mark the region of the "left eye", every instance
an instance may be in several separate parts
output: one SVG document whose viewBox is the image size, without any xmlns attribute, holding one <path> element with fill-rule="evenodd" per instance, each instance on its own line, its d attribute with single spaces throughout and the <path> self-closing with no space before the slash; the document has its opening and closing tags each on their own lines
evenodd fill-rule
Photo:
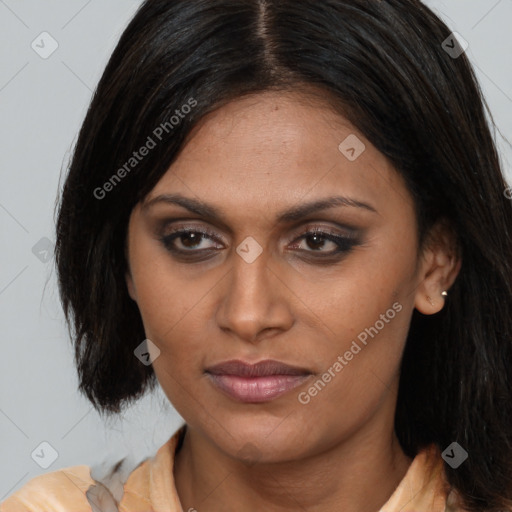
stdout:
<svg viewBox="0 0 512 512">
<path fill-rule="evenodd" d="M 326 232 L 316 230 L 307 232 L 300 236 L 297 240 L 304 241 L 306 245 L 311 250 L 305 249 L 300 249 L 306 252 L 318 252 L 329 255 L 336 254 L 342 252 L 348 252 L 356 242 L 353 238 L 348 237 Z M 333 248 L 331 251 L 322 251 L 321 249 L 325 248 L 326 243 L 330 243 Z M 299 248 L 299 244 L 295 244 L 293 248 Z"/>
</svg>

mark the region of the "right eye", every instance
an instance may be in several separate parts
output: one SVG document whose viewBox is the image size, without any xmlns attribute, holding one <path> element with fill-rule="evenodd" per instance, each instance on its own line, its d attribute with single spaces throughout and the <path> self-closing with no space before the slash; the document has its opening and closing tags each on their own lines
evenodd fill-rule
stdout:
<svg viewBox="0 0 512 512">
<path fill-rule="evenodd" d="M 201 247 L 201 242 L 207 239 L 218 241 L 218 239 L 214 233 L 207 229 L 193 227 L 195 228 L 182 229 L 178 229 L 171 233 L 160 238 L 161 241 L 164 245 L 171 253 L 183 255 L 193 253 L 210 252 L 217 247 L 213 246 L 207 247 Z"/>
</svg>

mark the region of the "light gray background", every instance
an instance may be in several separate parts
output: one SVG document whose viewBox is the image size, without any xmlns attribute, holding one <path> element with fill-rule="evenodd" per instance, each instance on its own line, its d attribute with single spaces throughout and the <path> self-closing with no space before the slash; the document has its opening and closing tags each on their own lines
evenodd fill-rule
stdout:
<svg viewBox="0 0 512 512">
<path fill-rule="evenodd" d="M 54 207 L 61 171 L 65 173 L 70 152 L 95 86 L 122 31 L 141 2 L 137 0 L 0 0 L 0 174 L 0 232 L 2 246 L 0 272 L 0 319 L 1 323 L 0 392 L 0 501 L 38 474 L 77 464 L 93 465 L 131 451 L 138 457 L 152 454 L 179 426 L 181 418 L 170 405 L 165 407 L 166 399 L 162 391 L 147 397 L 117 420 L 105 425 L 91 406 L 77 391 L 77 380 L 69 341 L 58 297 L 52 261 L 42 262 L 31 250 L 44 237 L 54 241 Z M 512 0 L 427 0 L 427 4 L 470 43 L 467 53 L 475 68 L 498 128 L 508 141 L 512 141 L 512 30 Z M 30 46 L 42 32 L 48 32 L 58 43 L 58 49 L 47 59 L 41 58 Z M 43 442 L 48 442 L 58 453 L 56 460 L 45 470 L 35 463 L 30 454 Z M 510 183 L 512 157 L 511 150 L 498 135 L 498 143 Z"/>
</svg>

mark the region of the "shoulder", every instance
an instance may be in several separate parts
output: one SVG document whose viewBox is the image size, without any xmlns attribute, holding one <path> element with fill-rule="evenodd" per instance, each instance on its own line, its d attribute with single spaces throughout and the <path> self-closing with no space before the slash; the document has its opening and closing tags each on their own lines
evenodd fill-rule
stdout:
<svg viewBox="0 0 512 512">
<path fill-rule="evenodd" d="M 20 489 L 0 504 L 0 512 L 56 512 L 64 509 L 78 512 L 91 512 L 91 507 L 85 493 L 95 483 L 90 474 L 90 468 L 86 465 L 78 465 L 40 475 L 30 480 Z"/>
<path fill-rule="evenodd" d="M 179 502 L 173 480 L 173 464 L 175 451 L 180 445 L 187 425 L 183 425 L 174 434 L 157 452 L 154 456 L 136 461 L 130 456 L 123 459 L 112 467 L 92 468 L 86 465 L 73 466 L 40 475 L 30 480 L 20 489 L 0 503 L 0 512 L 61 512 L 65 511 L 84 512 L 113 511 L 117 512 L 148 511 L 156 508 L 168 510 L 169 503 L 173 505 L 172 510 L 180 511 Z"/>
<path fill-rule="evenodd" d="M 91 478 L 91 468 L 86 465 L 75 466 L 44 474 L 34 478 L 0 504 L 0 512 L 62 512 L 63 510 L 77 512 L 96 512 L 100 510 L 117 511 L 140 510 L 147 509 L 151 502 L 149 493 L 150 465 L 148 460 L 144 460 L 129 475 L 127 481 L 117 479 L 111 476 L 99 482 Z"/>
</svg>

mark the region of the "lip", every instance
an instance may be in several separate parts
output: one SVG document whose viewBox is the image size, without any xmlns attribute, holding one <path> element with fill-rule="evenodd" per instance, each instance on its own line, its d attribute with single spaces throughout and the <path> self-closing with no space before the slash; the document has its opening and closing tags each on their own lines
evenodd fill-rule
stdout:
<svg viewBox="0 0 512 512">
<path fill-rule="evenodd" d="M 205 372 L 215 387 L 233 399 L 248 403 L 260 403 L 272 400 L 299 386 L 313 374 L 305 368 L 293 366 L 274 360 L 264 360 L 252 365 L 240 360 L 230 360 L 207 368 Z"/>
<path fill-rule="evenodd" d="M 280 375 L 297 376 L 301 375 L 312 374 L 309 370 L 299 367 L 286 364 L 282 362 L 270 359 L 266 359 L 253 364 L 240 360 L 229 360 L 207 368 L 205 372 L 217 375 L 232 375 L 242 377 L 262 377 Z"/>
</svg>

